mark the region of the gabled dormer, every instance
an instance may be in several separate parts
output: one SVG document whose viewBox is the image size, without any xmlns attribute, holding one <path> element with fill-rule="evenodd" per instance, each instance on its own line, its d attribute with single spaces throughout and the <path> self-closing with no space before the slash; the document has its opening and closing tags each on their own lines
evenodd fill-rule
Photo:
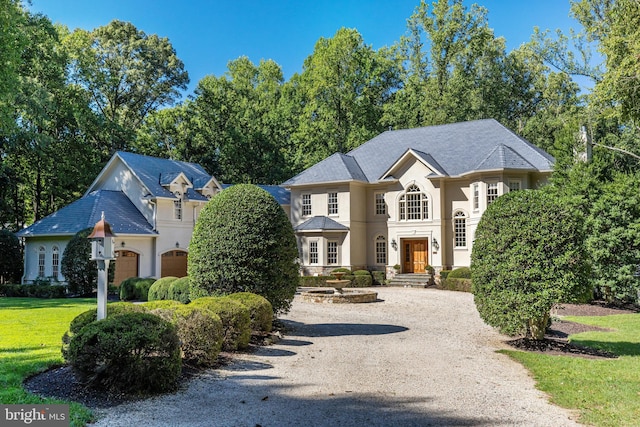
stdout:
<svg viewBox="0 0 640 427">
<path fill-rule="evenodd" d="M 184 200 L 188 200 L 189 189 L 193 189 L 193 185 L 183 172 L 161 172 L 159 176 L 159 184 L 175 196 Z"/>
</svg>

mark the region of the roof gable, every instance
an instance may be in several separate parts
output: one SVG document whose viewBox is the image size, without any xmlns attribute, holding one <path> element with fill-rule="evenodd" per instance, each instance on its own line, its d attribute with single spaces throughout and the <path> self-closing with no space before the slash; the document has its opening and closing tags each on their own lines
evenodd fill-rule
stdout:
<svg viewBox="0 0 640 427">
<path fill-rule="evenodd" d="M 380 181 L 393 177 L 393 173 L 399 169 L 405 162 L 412 158 L 420 162 L 432 172 L 430 175 L 441 176 L 447 176 L 446 172 L 430 154 L 421 152 L 410 148 L 387 170 L 383 173 L 379 180 Z"/>
<path fill-rule="evenodd" d="M 367 178 L 360 167 L 356 159 L 351 156 L 340 153 L 334 153 L 333 155 L 312 166 L 301 173 L 283 183 L 284 186 L 292 185 L 307 184 L 321 182 L 362 181 L 367 182 Z"/>
<path fill-rule="evenodd" d="M 499 143 L 499 145 L 493 150 L 483 159 L 479 163 L 474 169 L 478 171 L 485 170 L 514 169 L 536 170 L 534 166 L 511 148 Z"/>
</svg>

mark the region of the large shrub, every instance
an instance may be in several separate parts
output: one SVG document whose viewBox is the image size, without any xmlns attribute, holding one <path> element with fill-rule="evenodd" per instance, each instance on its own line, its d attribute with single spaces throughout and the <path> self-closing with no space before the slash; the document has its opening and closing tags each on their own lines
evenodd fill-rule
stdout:
<svg viewBox="0 0 640 427">
<path fill-rule="evenodd" d="M 163 300 L 169 299 L 168 294 L 169 287 L 172 282 L 179 278 L 172 276 L 168 276 L 162 278 L 155 281 L 149 289 L 148 296 L 148 301 Z"/>
<path fill-rule="evenodd" d="M 204 296 L 248 292 L 264 296 L 272 305 L 276 313 L 288 310 L 298 285 L 297 245 L 292 227 L 284 211 L 275 199 L 266 191 L 254 185 L 240 184 L 226 189 L 214 197 L 206 204 L 197 220 L 190 245 L 188 269 L 192 299 Z"/>
<path fill-rule="evenodd" d="M 557 303 L 575 301 L 589 290 L 588 278 L 589 270 L 584 244 L 584 219 L 580 211 L 567 199 L 554 197 L 542 190 L 527 190 L 509 193 L 499 198 L 488 207 L 477 227 L 472 255 L 472 288 L 476 304 L 482 320 L 509 335 L 525 334 L 536 339 L 543 338 L 551 307 Z"/>
<path fill-rule="evenodd" d="M 250 312 L 248 308 L 240 302 L 235 300 L 224 297 L 204 297 L 193 300 L 190 304 L 191 306 L 206 308 L 219 316 L 222 322 L 223 332 L 223 339 L 222 348 L 227 351 L 233 351 L 246 348 L 250 342 L 251 334 L 251 325 Z"/>
<path fill-rule="evenodd" d="M 271 305 L 267 299 L 259 295 L 246 292 L 227 295 L 227 298 L 235 300 L 243 304 L 249 309 L 251 322 L 251 331 L 258 333 L 268 333 L 272 331 L 273 317 L 273 310 Z"/>
<path fill-rule="evenodd" d="M 190 280 L 188 276 L 176 280 L 170 283 L 167 296 L 170 299 L 178 301 L 184 304 L 190 303 Z"/>
<path fill-rule="evenodd" d="M 123 392 L 135 393 L 140 392 L 162 392 L 175 389 L 181 370 L 180 343 L 174 326 L 157 316 L 147 313 L 125 313 L 94 322 L 84 327 L 71 340 L 67 356 L 72 367 L 83 381 L 94 387 Z"/>
<path fill-rule="evenodd" d="M 131 277 L 124 280 L 120 286 L 120 299 L 124 301 L 130 301 L 134 300 L 141 301 L 148 301 L 148 294 L 151 287 L 155 281 L 155 279 L 151 278 Z"/>
<path fill-rule="evenodd" d="M 92 228 L 87 228 L 75 234 L 69 242 L 64 250 L 61 262 L 61 272 L 68 284 L 68 289 L 71 294 L 87 295 L 92 293 L 97 284 L 97 266 L 96 261 L 90 261 L 91 249 L 91 244 L 87 237 L 92 233 Z M 109 263 L 114 265 L 116 263 Z"/>
<path fill-rule="evenodd" d="M 220 352 L 223 340 L 223 329 L 222 322 L 219 316 L 206 308 L 192 305 L 186 305 L 175 302 L 173 306 L 153 309 L 152 313 L 168 321 L 175 326 L 180 343 L 183 361 L 189 364 L 199 366 L 210 366 L 215 363 Z"/>
<path fill-rule="evenodd" d="M 372 286 L 373 282 L 373 278 L 370 272 L 366 270 L 357 270 L 353 272 L 353 277 L 351 285 L 353 287 L 368 287 Z"/>
<path fill-rule="evenodd" d="M 4 229 L 0 229 L 0 285 L 4 284 L 19 283 L 23 270 L 23 260 L 20 242 L 14 233 L 9 230 Z"/>
<path fill-rule="evenodd" d="M 471 271 L 469 267 L 461 267 L 455 269 L 448 273 L 447 278 L 450 279 L 471 279 Z"/>
</svg>

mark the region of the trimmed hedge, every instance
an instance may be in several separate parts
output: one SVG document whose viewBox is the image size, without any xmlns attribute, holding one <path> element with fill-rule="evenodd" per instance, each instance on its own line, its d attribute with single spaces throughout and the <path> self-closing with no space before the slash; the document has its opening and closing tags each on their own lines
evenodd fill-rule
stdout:
<svg viewBox="0 0 640 427">
<path fill-rule="evenodd" d="M 158 393 L 176 389 L 181 370 L 180 343 L 174 326 L 157 316 L 147 313 L 125 313 L 90 323 L 81 329 L 79 333 L 71 339 L 67 356 L 73 369 L 83 382 L 97 388 L 128 393 Z"/>
<path fill-rule="evenodd" d="M 168 304 L 164 307 L 155 308 L 151 312 L 174 325 L 179 339 L 184 362 L 193 365 L 205 367 L 214 365 L 221 350 L 223 339 L 223 328 L 221 319 L 218 315 L 203 307 L 181 304 L 172 300 L 173 305 Z"/>
<path fill-rule="evenodd" d="M 201 297 L 192 301 L 190 305 L 198 307 L 202 307 L 210 310 L 219 316 L 222 322 L 223 330 L 223 338 L 222 349 L 228 351 L 233 351 L 246 348 L 250 342 L 251 334 L 251 321 L 249 309 L 241 303 L 235 300 L 225 297 Z"/>
<path fill-rule="evenodd" d="M 149 290 L 156 280 L 157 279 L 151 278 L 131 277 L 123 281 L 120 286 L 120 299 L 124 301 L 130 301 L 134 300 L 141 301 L 147 301 Z"/>
<path fill-rule="evenodd" d="M 440 277 L 442 280 L 446 279 L 451 272 L 451 270 L 441 270 L 440 273 Z"/>
<path fill-rule="evenodd" d="M 351 283 L 351 287 L 370 287 L 373 283 L 373 279 L 370 272 L 366 270 L 358 270 L 353 272 L 353 279 Z"/>
<path fill-rule="evenodd" d="M 305 287 L 328 287 L 326 280 L 336 279 L 332 276 L 300 276 L 300 286 Z"/>
<path fill-rule="evenodd" d="M 157 300 L 153 301 L 148 301 L 141 304 L 136 304 L 136 306 L 143 306 L 146 310 L 151 311 L 158 309 L 171 309 L 179 307 L 185 305 L 178 301 L 172 300 Z"/>
<path fill-rule="evenodd" d="M 440 288 L 446 290 L 466 292 L 471 292 L 472 287 L 472 283 L 471 279 L 466 279 L 450 278 L 440 280 Z"/>
<path fill-rule="evenodd" d="M 169 299 L 168 294 L 170 284 L 179 278 L 172 276 L 168 276 L 159 279 L 155 281 L 149 289 L 148 296 L 148 301 L 164 300 Z"/>
<path fill-rule="evenodd" d="M 46 299 L 59 298 L 64 298 L 66 295 L 66 287 L 61 285 L 29 285 L 5 284 L 0 286 L 0 296 L 7 297 L 17 297 L 40 298 Z"/>
<path fill-rule="evenodd" d="M 269 301 L 265 298 L 259 295 L 247 292 L 242 292 L 228 295 L 227 298 L 238 301 L 244 305 L 249 309 L 251 321 L 251 331 L 259 334 L 271 332 L 273 321 L 273 310 Z"/>
<path fill-rule="evenodd" d="M 168 288 L 168 299 L 178 301 L 184 304 L 188 304 L 190 301 L 190 284 L 189 277 L 184 277 L 171 282 Z"/>
<path fill-rule="evenodd" d="M 447 278 L 450 279 L 471 279 L 471 271 L 469 267 L 461 267 L 453 270 L 448 274 Z"/>
</svg>

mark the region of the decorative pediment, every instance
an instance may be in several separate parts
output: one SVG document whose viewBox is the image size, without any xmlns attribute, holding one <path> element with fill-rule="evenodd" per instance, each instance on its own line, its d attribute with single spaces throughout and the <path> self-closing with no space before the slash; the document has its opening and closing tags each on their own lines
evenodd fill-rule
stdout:
<svg viewBox="0 0 640 427">
<path fill-rule="evenodd" d="M 394 177 L 398 170 L 409 161 L 418 161 L 430 170 L 432 172 L 427 176 L 432 177 L 443 177 L 448 175 L 446 172 L 430 154 L 409 148 L 397 159 L 389 169 L 387 169 L 379 179 L 380 182 Z"/>
</svg>

